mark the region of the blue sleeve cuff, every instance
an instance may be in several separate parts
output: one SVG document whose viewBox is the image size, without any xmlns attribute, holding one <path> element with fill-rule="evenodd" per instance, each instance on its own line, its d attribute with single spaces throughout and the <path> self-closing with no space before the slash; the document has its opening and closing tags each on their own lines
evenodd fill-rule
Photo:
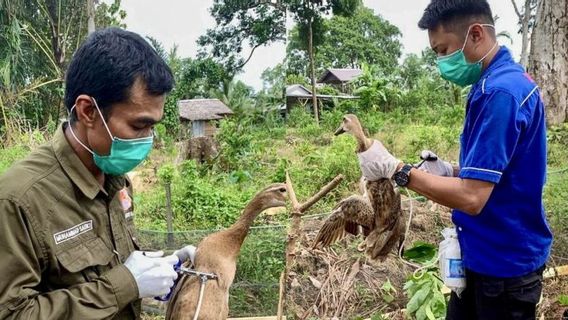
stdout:
<svg viewBox="0 0 568 320">
<path fill-rule="evenodd" d="M 463 179 L 471 179 L 484 181 L 489 182 L 496 184 L 501 180 L 502 173 L 498 171 L 480 168 L 469 167 L 465 167 L 460 169 L 459 177 Z"/>
</svg>

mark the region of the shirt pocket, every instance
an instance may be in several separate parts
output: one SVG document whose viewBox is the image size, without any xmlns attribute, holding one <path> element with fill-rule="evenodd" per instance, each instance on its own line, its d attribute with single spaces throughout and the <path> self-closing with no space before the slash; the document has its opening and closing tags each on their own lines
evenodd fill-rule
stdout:
<svg viewBox="0 0 568 320">
<path fill-rule="evenodd" d="M 112 259 L 114 254 L 104 242 L 101 238 L 94 234 L 93 234 L 78 241 L 61 246 L 56 253 L 56 257 L 60 265 L 59 282 L 63 285 L 70 285 L 92 281 L 100 276 L 100 272 L 99 266 L 108 266 Z"/>
</svg>

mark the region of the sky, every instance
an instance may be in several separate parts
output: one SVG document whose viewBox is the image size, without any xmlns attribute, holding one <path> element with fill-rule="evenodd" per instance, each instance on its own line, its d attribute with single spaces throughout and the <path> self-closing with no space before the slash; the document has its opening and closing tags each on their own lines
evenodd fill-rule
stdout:
<svg viewBox="0 0 568 320">
<path fill-rule="evenodd" d="M 167 50 L 177 44 L 179 55 L 183 57 L 195 57 L 198 48 L 195 40 L 209 28 L 215 27 L 215 23 L 208 10 L 214 1 L 207 0 L 122 0 L 122 7 L 127 14 L 125 21 L 127 29 L 138 33 L 144 36 L 151 36 L 162 42 Z M 375 13 L 382 16 L 400 29 L 402 34 L 403 54 L 414 53 L 418 54 L 425 48 L 429 47 L 427 33 L 419 29 L 417 23 L 430 0 L 363 0 L 365 6 L 373 9 Z M 257 90 L 262 89 L 261 73 L 267 68 L 272 67 L 283 60 L 285 53 L 285 43 L 275 43 L 268 46 L 258 48 L 242 73 L 236 77 Z M 493 13 L 499 17 L 496 26 L 497 32 L 506 31 L 513 37 L 513 45 L 505 38 L 500 39 L 500 43 L 509 46 L 512 50 L 515 57 L 520 56 L 521 38 L 518 32 L 517 17 L 510 1 L 498 0 L 489 0 Z M 293 25 L 289 18 L 288 28 Z"/>
</svg>

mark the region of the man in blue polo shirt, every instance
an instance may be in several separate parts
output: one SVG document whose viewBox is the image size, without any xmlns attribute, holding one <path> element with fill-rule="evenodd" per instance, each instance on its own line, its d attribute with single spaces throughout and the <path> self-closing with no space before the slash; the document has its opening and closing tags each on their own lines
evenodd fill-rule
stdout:
<svg viewBox="0 0 568 320">
<path fill-rule="evenodd" d="M 393 177 L 398 184 L 409 188 L 443 205 L 453 208 L 453 221 L 456 227 L 466 274 L 467 287 L 460 298 L 453 292 L 449 302 L 447 319 L 534 319 L 542 288 L 542 272 L 550 251 L 552 235 L 547 223 L 543 206 L 542 195 L 546 172 L 546 134 L 544 106 L 537 85 L 519 64 L 515 63 L 508 49 L 497 45 L 493 16 L 487 0 L 432 0 L 419 23 L 419 27 L 428 31 L 431 46 L 438 56 L 438 64 L 442 77 L 461 86 L 473 85 L 468 98 L 465 119 L 461 137 L 460 168 L 441 160 L 426 162 L 423 170 L 416 170 L 412 165 L 404 164 L 391 155 L 378 141 L 367 151 L 359 155 L 362 172 L 370 180 Z"/>
</svg>

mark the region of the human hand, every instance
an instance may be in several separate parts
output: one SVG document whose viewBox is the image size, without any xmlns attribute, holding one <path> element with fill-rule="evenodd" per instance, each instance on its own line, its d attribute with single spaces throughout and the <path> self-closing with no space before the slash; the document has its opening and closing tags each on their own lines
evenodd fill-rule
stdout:
<svg viewBox="0 0 568 320">
<path fill-rule="evenodd" d="M 375 181 L 384 178 L 391 179 L 396 172 L 398 165 L 402 162 L 389 153 L 389 152 L 382 144 L 382 143 L 374 139 L 372 146 L 366 151 L 358 154 L 360 167 L 364 177 L 370 181 Z"/>
<path fill-rule="evenodd" d="M 139 298 L 162 296 L 168 294 L 178 276 L 177 272 L 174 269 L 174 265 L 178 263 L 179 259 L 176 255 L 172 255 L 163 257 L 163 251 L 151 252 L 133 251 L 124 264 L 128 270 L 132 273 L 138 287 L 139 294 Z"/>
<path fill-rule="evenodd" d="M 194 263 L 196 250 L 196 247 L 192 245 L 188 245 L 174 252 L 174 253 L 179 259 L 179 260 L 183 262 L 188 260 L 189 258 L 193 264 Z"/>
<path fill-rule="evenodd" d="M 429 150 L 423 150 L 421 153 L 421 159 L 425 160 L 419 169 L 425 171 L 434 175 L 440 176 L 453 177 L 454 175 L 454 171 L 453 167 L 449 162 L 439 159 L 435 153 Z M 436 159 L 434 160 L 427 160 L 429 159 Z"/>
</svg>

